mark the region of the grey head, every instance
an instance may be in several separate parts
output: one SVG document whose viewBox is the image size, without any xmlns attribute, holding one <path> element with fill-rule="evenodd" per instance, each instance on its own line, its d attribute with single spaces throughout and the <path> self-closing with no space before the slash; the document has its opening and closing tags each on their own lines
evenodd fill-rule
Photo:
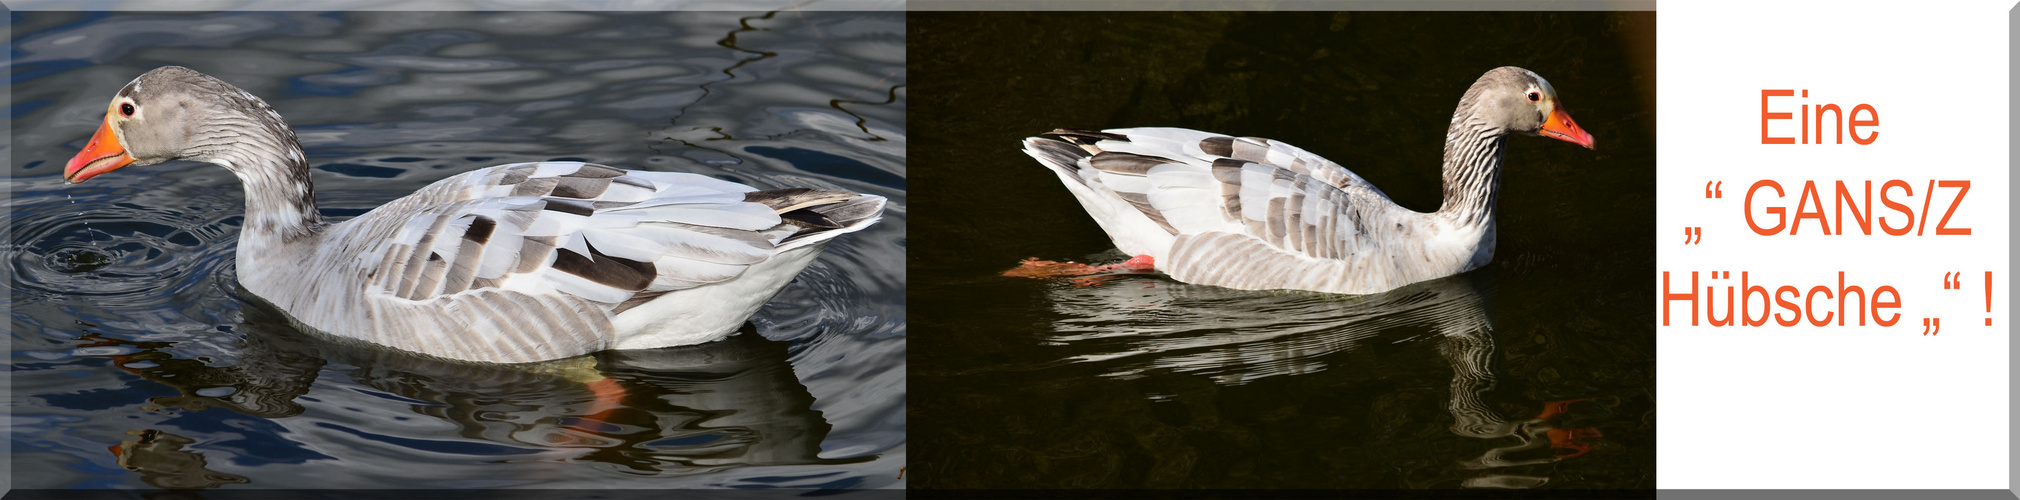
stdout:
<svg viewBox="0 0 2020 500">
<path fill-rule="evenodd" d="M 1591 148 L 1595 145 L 1592 136 L 1580 128 L 1563 108 L 1555 90 L 1547 80 L 1533 72 L 1519 67 L 1507 66 L 1491 70 L 1483 75 L 1467 90 L 1455 115 L 1453 127 L 1459 127 L 1464 122 L 1490 127 L 1501 132 L 1548 137 Z"/>
<path fill-rule="evenodd" d="M 218 164 L 237 173 L 246 168 L 255 168 L 260 159 L 276 160 L 285 168 L 301 162 L 298 141 L 283 119 L 264 100 L 221 80 L 181 66 L 164 66 L 141 75 L 121 89 L 108 106 L 105 120 L 89 145 L 72 160 L 64 176 L 73 183 L 128 165 L 146 166 L 173 160 L 194 160 Z"/>
</svg>

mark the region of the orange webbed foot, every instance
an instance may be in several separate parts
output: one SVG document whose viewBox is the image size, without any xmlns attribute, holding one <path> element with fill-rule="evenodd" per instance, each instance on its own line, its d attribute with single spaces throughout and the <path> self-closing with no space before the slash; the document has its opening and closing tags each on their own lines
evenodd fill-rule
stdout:
<svg viewBox="0 0 2020 500">
<path fill-rule="evenodd" d="M 1544 404 L 1544 410 L 1538 415 L 1537 419 L 1549 419 L 1562 414 L 1568 413 L 1570 404 L 1587 400 L 1585 399 L 1576 399 L 1548 402 Z"/>
<path fill-rule="evenodd" d="M 1133 272 L 1153 272 L 1156 270 L 1154 258 L 1150 255 L 1138 255 L 1122 263 L 1121 267 Z"/>
<path fill-rule="evenodd" d="M 1575 429 L 1552 429 L 1546 432 L 1552 449 L 1567 450 L 1569 453 L 1558 453 L 1556 458 L 1567 459 L 1579 456 L 1590 452 L 1592 448 L 1591 444 L 1580 441 L 1584 439 L 1601 437 L 1600 431 L 1595 428 L 1579 428 Z"/>
<path fill-rule="evenodd" d="M 584 412 L 583 418 L 606 423 L 611 412 L 622 406 L 622 402 L 626 395 L 626 391 L 616 379 L 604 378 L 585 384 L 592 394 L 591 406 Z"/>
<path fill-rule="evenodd" d="M 1069 261 L 1062 262 L 1028 258 L 1021 261 L 1019 266 L 1003 272 L 1002 276 L 1041 279 L 1066 279 L 1078 286 L 1091 286 L 1111 280 L 1118 273 L 1144 273 L 1155 272 L 1154 258 L 1148 255 L 1138 255 L 1122 263 L 1101 265 L 1092 265 Z"/>
<path fill-rule="evenodd" d="M 1095 266 L 1069 261 L 1062 262 L 1042 260 L 1035 258 L 1026 258 L 1015 268 L 1003 272 L 1002 275 L 1008 277 L 1020 277 L 1040 279 L 1066 278 L 1084 276 L 1098 273 L 1103 271 L 1102 266 Z"/>
</svg>

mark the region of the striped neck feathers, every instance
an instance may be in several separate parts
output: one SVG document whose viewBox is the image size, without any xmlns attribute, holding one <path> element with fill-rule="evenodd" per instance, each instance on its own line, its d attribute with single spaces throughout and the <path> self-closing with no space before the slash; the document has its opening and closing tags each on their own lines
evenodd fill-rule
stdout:
<svg viewBox="0 0 2020 500">
<path fill-rule="evenodd" d="M 1448 130 L 1443 162 L 1443 202 L 1437 213 L 1461 224 L 1478 226 L 1492 222 L 1499 190 L 1507 131 L 1492 125 L 1472 112 L 1470 106 L 1463 102 Z"/>
<path fill-rule="evenodd" d="M 232 172 L 240 179 L 246 195 L 245 236 L 259 238 L 275 237 L 285 243 L 320 230 L 323 224 L 317 211 L 307 161 L 295 135 L 276 112 L 255 97 L 245 94 L 243 100 L 234 99 L 232 109 L 213 115 L 193 138 L 189 159 L 217 164 Z"/>
</svg>

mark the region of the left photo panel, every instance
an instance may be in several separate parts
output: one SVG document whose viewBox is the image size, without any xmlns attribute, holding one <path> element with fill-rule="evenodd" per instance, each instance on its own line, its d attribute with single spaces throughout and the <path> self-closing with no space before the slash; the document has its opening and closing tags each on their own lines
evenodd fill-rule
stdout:
<svg viewBox="0 0 2020 500">
<path fill-rule="evenodd" d="M 904 12 L 12 12 L 10 173 L 7 211 L 10 269 L 12 489 L 22 490 L 195 489 L 903 489 L 906 458 L 906 45 Z"/>
</svg>

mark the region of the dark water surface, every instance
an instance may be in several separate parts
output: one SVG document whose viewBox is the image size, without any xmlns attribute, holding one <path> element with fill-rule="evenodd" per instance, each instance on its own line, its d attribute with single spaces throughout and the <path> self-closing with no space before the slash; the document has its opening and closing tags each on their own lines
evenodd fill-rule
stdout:
<svg viewBox="0 0 2020 500">
<path fill-rule="evenodd" d="M 912 180 L 922 187 L 918 251 L 911 253 L 911 306 L 923 333 L 913 340 L 911 415 L 919 450 L 908 475 L 919 488 L 1654 488 L 1654 298 L 1647 281 L 1654 268 L 1654 13 L 1291 13 L 915 13 L 908 18 L 912 75 L 918 76 Z M 1504 64 L 1526 67 L 1551 80 L 1567 110 L 1597 139 L 1597 151 L 1534 137 L 1511 137 L 1500 202 L 1498 251 L 1492 265 L 1463 275 L 1369 296 L 1240 291 L 1176 283 L 1161 275 L 1122 276 L 1091 284 L 1001 277 L 1023 257 L 1108 263 L 1124 259 L 1051 173 L 1017 150 L 1021 138 L 1057 128 L 1173 126 L 1282 140 L 1346 165 L 1410 208 L 1428 212 L 1439 206 L 1441 145 L 1456 100 L 1480 74 Z"/>
<path fill-rule="evenodd" d="M 906 452 L 906 119 L 903 15 L 796 12 L 773 13 L 321 13 L 141 14 L 14 13 L 10 230 L 13 487 L 20 488 L 220 487 L 229 488 L 623 488 L 656 487 L 830 488 L 900 487 Z M 701 346 L 600 354 L 530 369 L 441 362 L 296 332 L 236 287 L 233 252 L 244 202 L 235 178 L 219 167 L 185 162 L 130 168 L 67 187 L 59 171 L 96 128 L 112 95 L 136 75 L 169 64 L 190 66 L 268 99 L 295 127 L 309 155 L 323 214 L 345 219 L 452 174 L 501 163 L 565 159 L 651 170 L 696 172 L 765 188 L 804 186 L 872 193 L 892 199 L 881 224 L 841 238 L 737 336 Z M 590 381 L 604 375 L 624 392 L 621 406 L 593 409 Z"/>
</svg>

